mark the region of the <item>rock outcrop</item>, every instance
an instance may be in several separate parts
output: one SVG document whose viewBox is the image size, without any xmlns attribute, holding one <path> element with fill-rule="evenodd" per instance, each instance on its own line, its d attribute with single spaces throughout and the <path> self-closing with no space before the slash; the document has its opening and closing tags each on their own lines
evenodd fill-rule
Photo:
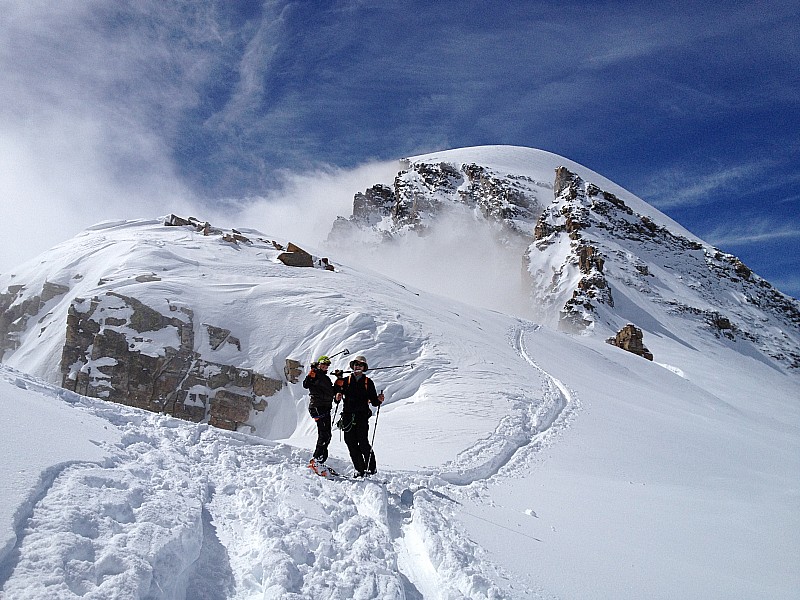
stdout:
<svg viewBox="0 0 800 600">
<path fill-rule="evenodd" d="M 637 355 L 652 361 L 654 356 L 646 347 L 643 342 L 643 334 L 642 330 L 632 324 L 628 324 L 617 333 L 615 337 L 605 340 L 610 344 Z"/>
<path fill-rule="evenodd" d="M 283 382 L 247 369 L 204 359 L 194 350 L 196 333 L 192 310 L 167 302 L 166 315 L 132 297 L 113 292 L 90 299 L 75 299 L 69 308 L 66 337 L 61 360 L 62 386 L 87 396 L 95 397 L 156 412 L 162 412 L 194 422 L 206 421 L 218 427 L 234 430 L 248 421 L 252 411 L 264 411 L 268 399 L 283 387 Z M 240 341 L 227 329 L 206 324 L 206 339 L 212 353 L 227 343 L 241 351 Z"/>
<path fill-rule="evenodd" d="M 405 160 L 392 185 L 378 184 L 354 195 L 353 214 L 348 218 L 339 217 L 333 225 L 328 241 L 335 244 L 346 240 L 355 233 L 371 233 L 373 242 L 378 242 L 411 232 L 423 234 L 430 227 L 435 226 L 438 216 L 449 208 L 460 206 L 476 210 L 486 219 L 515 234 L 529 236 L 533 224 L 543 208 L 542 196 L 550 192 L 551 184 L 516 175 L 496 172 L 487 167 L 472 163 L 426 162 Z"/>
<path fill-rule="evenodd" d="M 333 271 L 335 268 L 326 257 L 319 258 L 315 257 L 301 248 L 290 242 L 283 253 L 278 255 L 277 259 L 287 266 L 298 267 L 315 267 Z"/>
<path fill-rule="evenodd" d="M 528 251 L 527 258 L 533 270 L 536 260 L 532 253 L 537 250 L 544 251 L 558 242 L 563 251 L 558 270 L 548 275 L 549 282 L 540 277 L 545 297 L 551 302 L 560 303 L 559 328 L 574 332 L 580 332 L 593 325 L 598 304 L 614 307 L 613 295 L 603 271 L 606 259 L 600 250 L 600 245 L 587 236 L 587 231 L 593 224 L 592 212 L 609 213 L 609 204 L 629 214 L 633 212 L 614 196 L 603 192 L 595 186 L 586 184 L 580 177 L 563 167 L 556 169 L 554 185 L 555 202 L 543 211 L 534 228 L 534 242 Z"/>
<path fill-rule="evenodd" d="M 25 282 L 10 284 L 0 295 L 0 359 L 6 360 L 26 343 L 35 343 L 34 338 L 48 338 L 51 354 L 60 351 L 60 359 L 42 364 L 48 379 L 81 394 L 233 430 L 249 423 L 268 407 L 268 399 L 284 388 L 286 381 L 298 381 L 303 365 L 287 359 L 284 381 L 243 366 L 264 360 L 262 352 L 247 344 L 252 332 L 231 330 L 237 319 L 224 316 L 227 327 L 213 322 L 198 322 L 193 308 L 195 285 L 202 286 L 209 273 L 191 254 L 202 246 L 217 252 L 247 255 L 243 265 L 257 276 L 276 265 L 336 270 L 327 258 L 316 257 L 294 244 L 285 245 L 263 238 L 257 231 L 222 230 L 196 218 L 170 215 L 160 223 L 166 231 L 160 236 L 158 221 L 150 223 L 152 237 L 142 244 L 134 242 L 120 253 L 125 257 L 94 268 L 91 279 L 83 271 L 91 256 L 109 246 L 104 234 L 87 233 L 85 246 L 81 246 L 86 263 L 76 254 L 67 265 L 52 269 L 61 259 L 57 252 L 41 262 L 46 273 L 28 272 Z M 226 313 L 213 303 L 226 304 L 232 300 L 223 292 L 202 309 L 218 316 Z M 132 222 L 119 222 L 97 227 L 103 231 L 126 230 Z M 267 357 L 266 363 L 278 364 L 284 357 Z M 259 261 L 268 261 L 269 266 L 257 267 Z M 46 279 L 57 274 L 58 283 Z M 188 299 L 171 301 L 166 296 Z M 203 293 L 196 300 L 208 301 Z M 189 236 L 183 235 L 178 229 L 188 230 Z M 64 345 L 53 341 L 60 337 Z"/>
<path fill-rule="evenodd" d="M 23 284 L 9 286 L 5 293 L 0 293 L 0 361 L 2 361 L 7 352 L 12 352 L 19 347 L 19 335 L 27 329 L 30 319 L 38 316 L 46 307 L 50 301 L 65 294 L 70 290 L 68 286 L 45 281 L 39 294 L 31 296 L 25 296 L 26 286 Z"/>
<path fill-rule="evenodd" d="M 800 324 L 800 303 L 776 290 L 735 257 L 673 231 L 646 215 L 639 214 L 617 196 L 587 182 L 563 166 L 556 170 L 554 185 L 555 200 L 541 214 L 534 229 L 534 239 L 526 255 L 527 269 L 532 279 L 532 302 L 545 312 L 559 310 L 559 327 L 572 332 L 589 332 L 594 329 L 615 331 L 628 320 L 637 318 L 642 306 L 649 306 L 654 314 L 661 312 L 686 317 L 686 326 L 712 332 L 715 336 L 748 343 L 772 358 L 793 368 L 800 368 L 800 353 L 791 337 L 781 332 L 783 326 L 796 332 Z M 772 330 L 763 326 L 767 321 L 775 324 Z M 758 317 L 751 307 L 758 307 Z"/>
</svg>

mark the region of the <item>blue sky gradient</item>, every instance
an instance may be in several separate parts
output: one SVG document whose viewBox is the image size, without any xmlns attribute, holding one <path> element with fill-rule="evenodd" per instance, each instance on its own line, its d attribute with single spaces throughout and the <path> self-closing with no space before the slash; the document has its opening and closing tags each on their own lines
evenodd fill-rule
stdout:
<svg viewBox="0 0 800 600">
<path fill-rule="evenodd" d="M 7 208 L 28 204 L 33 213 L 63 198 L 55 212 L 78 220 L 96 215 L 93 202 L 147 209 L 181 203 L 233 210 L 284 185 L 286 173 L 323 168 L 351 169 L 363 164 L 449 148 L 487 144 L 511 144 L 548 150 L 577 161 L 626 187 L 711 243 L 735 255 L 787 293 L 800 297 L 800 3 L 787 1 L 731 2 L 602 2 L 470 1 L 192 2 L 76 0 L 68 3 L 29 0 L 4 2 L 0 26 L 0 151 L 8 157 L 0 171 L 0 195 Z"/>
</svg>

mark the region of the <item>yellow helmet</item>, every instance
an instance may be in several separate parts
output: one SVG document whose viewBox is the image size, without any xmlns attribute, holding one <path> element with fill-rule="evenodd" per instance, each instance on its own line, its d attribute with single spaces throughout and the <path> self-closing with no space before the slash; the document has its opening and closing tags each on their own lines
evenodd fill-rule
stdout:
<svg viewBox="0 0 800 600">
<path fill-rule="evenodd" d="M 330 365 L 332 363 L 331 362 L 330 358 L 326 355 L 322 355 L 318 358 L 317 363 L 322 364 L 326 364 Z"/>
</svg>

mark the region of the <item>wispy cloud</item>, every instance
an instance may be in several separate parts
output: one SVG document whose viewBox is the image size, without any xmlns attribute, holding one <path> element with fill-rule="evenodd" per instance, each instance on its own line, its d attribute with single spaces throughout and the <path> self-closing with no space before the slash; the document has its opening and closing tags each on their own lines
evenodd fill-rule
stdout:
<svg viewBox="0 0 800 600">
<path fill-rule="evenodd" d="M 3 244 L 0 253 L 0 272 L 6 270 L 95 223 L 108 219 L 155 217 L 170 212 L 190 212 L 195 196 L 184 182 L 173 156 L 170 141 L 182 113 L 199 102 L 196 86 L 211 63 L 205 44 L 213 44 L 216 34 L 203 7 L 189 12 L 176 3 L 171 7 L 159 2 L 139 2 L 136 10 L 127 12 L 119 5 L 87 0 L 56 4 L 40 1 L 10 3 L 0 24 L 0 71 L 4 73 L 0 94 L 0 198 Z M 183 31 L 192 30 L 184 39 L 169 38 L 179 21 Z"/>
<path fill-rule="evenodd" d="M 346 217 L 352 214 L 354 193 L 368 188 L 378 183 L 391 184 L 400 167 L 397 161 L 368 163 L 352 169 L 344 169 L 332 167 L 314 169 L 303 173 L 288 171 L 279 173 L 279 186 L 263 197 L 253 197 L 236 201 L 233 205 L 213 211 L 206 209 L 217 224 L 253 228 L 281 239 L 316 248 L 322 247 L 330 232 L 333 223 L 339 215 Z"/>
<path fill-rule="evenodd" d="M 796 223 L 777 222 L 767 218 L 760 218 L 734 226 L 720 226 L 700 236 L 705 240 L 718 247 L 735 247 L 794 239 L 800 239 L 800 222 Z"/>
<path fill-rule="evenodd" d="M 600 35 L 593 38 L 593 49 L 584 66 L 593 69 L 606 68 L 657 54 L 694 47 L 703 42 L 720 38 L 748 38 L 754 29 L 766 28 L 796 16 L 796 11 L 780 0 L 778 2 L 742 3 L 724 10 L 713 4 L 704 5 L 692 4 L 691 8 L 674 10 L 656 5 L 643 6 L 632 12 L 628 6 L 604 6 L 601 14 L 595 17 Z M 686 14 L 691 9 L 691 15 Z"/>
<path fill-rule="evenodd" d="M 641 196 L 656 207 L 666 209 L 684 206 L 696 206 L 718 201 L 717 193 L 735 190 L 744 186 L 748 192 L 753 192 L 757 188 L 763 188 L 764 182 L 761 175 L 775 166 L 773 162 L 764 160 L 732 165 L 705 172 L 699 170 L 701 166 L 695 164 L 687 168 L 672 168 L 659 171 L 648 177 L 639 190 Z"/>
</svg>

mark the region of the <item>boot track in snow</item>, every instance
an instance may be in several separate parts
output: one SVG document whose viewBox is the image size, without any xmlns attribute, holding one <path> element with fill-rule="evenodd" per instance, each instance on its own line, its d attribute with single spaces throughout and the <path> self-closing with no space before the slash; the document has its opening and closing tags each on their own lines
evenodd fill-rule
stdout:
<svg viewBox="0 0 800 600">
<path fill-rule="evenodd" d="M 526 462 L 566 424 L 578 401 L 563 384 L 540 369 L 527 353 L 524 342 L 525 328 L 517 330 L 512 346 L 541 376 L 544 393 L 542 399 L 514 398 L 526 422 L 506 435 L 502 429 L 511 425 L 504 419 L 494 436 L 502 442 L 482 450 L 502 450 L 481 469 L 454 475 L 450 466 L 426 472 L 387 472 L 387 480 L 342 478 L 336 481 L 300 471 L 307 450 L 203 425 L 192 425 L 167 416 L 143 412 L 64 392 L 30 379 L 30 388 L 108 420 L 121 432 L 120 442 L 106 445 L 108 457 L 102 464 L 72 464 L 58 471 L 17 526 L 18 540 L 0 568 L 4 570 L 3 594 L 9 599 L 32 597 L 139 598 L 196 597 L 204 590 L 213 598 L 307 598 L 354 597 L 394 599 L 437 598 L 501 598 L 510 595 L 500 585 L 499 567 L 486 560 L 484 550 L 467 535 L 456 516 L 464 509 L 458 497 L 475 496 L 466 486 L 516 474 L 516 464 Z M 45 546 L 48 560 L 40 560 Z"/>
</svg>

